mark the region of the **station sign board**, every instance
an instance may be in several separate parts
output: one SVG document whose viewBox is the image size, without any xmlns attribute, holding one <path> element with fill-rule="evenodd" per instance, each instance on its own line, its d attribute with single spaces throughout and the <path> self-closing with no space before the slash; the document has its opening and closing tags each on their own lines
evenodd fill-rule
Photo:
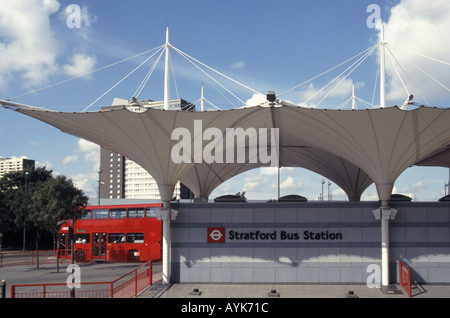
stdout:
<svg viewBox="0 0 450 318">
<path fill-rule="evenodd" d="M 267 231 L 259 230 L 241 231 L 243 230 L 228 229 L 224 227 L 209 227 L 207 230 L 207 243 L 214 243 L 237 242 L 253 241 L 251 242 L 276 241 L 341 241 L 344 235 L 340 232 L 325 230 L 318 231 L 304 230 L 271 230 Z"/>
</svg>

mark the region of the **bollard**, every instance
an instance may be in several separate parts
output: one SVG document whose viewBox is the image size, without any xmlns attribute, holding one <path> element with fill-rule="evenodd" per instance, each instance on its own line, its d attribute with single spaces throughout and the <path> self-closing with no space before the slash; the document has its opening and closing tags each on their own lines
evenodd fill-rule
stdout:
<svg viewBox="0 0 450 318">
<path fill-rule="evenodd" d="M 2 280 L 1 284 L 1 288 L 2 298 L 6 298 L 6 281 L 4 280 Z"/>
</svg>

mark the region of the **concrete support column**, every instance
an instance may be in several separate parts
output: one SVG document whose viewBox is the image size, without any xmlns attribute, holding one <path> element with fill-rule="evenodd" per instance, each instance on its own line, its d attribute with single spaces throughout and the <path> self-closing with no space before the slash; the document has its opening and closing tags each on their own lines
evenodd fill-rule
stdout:
<svg viewBox="0 0 450 318">
<path fill-rule="evenodd" d="M 170 201 L 173 194 L 174 186 L 170 185 L 159 185 L 159 188 L 163 205 L 162 209 L 157 214 L 157 218 L 163 221 L 163 225 L 162 252 L 162 273 L 163 277 L 162 278 L 163 284 L 170 284 L 170 275 L 171 253 L 171 236 L 170 232 L 171 228 L 171 220 L 176 218 L 178 212 L 170 209 Z"/>
<path fill-rule="evenodd" d="M 170 203 L 164 201 L 163 205 L 163 209 L 161 212 L 160 218 L 163 222 L 163 229 L 162 252 L 162 258 L 163 262 L 162 267 L 162 275 L 163 273 L 162 280 L 163 284 L 167 284 L 170 283 L 170 254 L 171 256 L 170 249 L 171 245 L 170 228 Z"/>
<path fill-rule="evenodd" d="M 381 221 L 381 259 L 382 267 L 381 265 L 382 276 L 381 278 L 382 286 L 387 286 L 390 284 L 389 277 L 389 220 L 394 219 L 397 212 L 397 210 L 389 208 L 387 201 L 382 201 L 382 206 L 378 209 L 372 211 L 376 219 Z"/>
</svg>

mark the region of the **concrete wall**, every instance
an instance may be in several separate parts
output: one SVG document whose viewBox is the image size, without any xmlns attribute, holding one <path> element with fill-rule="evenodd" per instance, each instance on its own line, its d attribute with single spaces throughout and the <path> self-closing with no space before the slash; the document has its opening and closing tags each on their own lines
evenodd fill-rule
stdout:
<svg viewBox="0 0 450 318">
<path fill-rule="evenodd" d="M 234 203 L 178 204 L 171 205 L 180 213 L 171 226 L 172 248 L 172 281 L 176 282 L 291 283 L 366 283 L 367 279 L 377 273 L 372 270 L 368 271 L 368 266 L 374 264 L 381 267 L 381 236 L 380 221 L 375 220 L 372 211 L 379 206 L 377 202 L 350 203 L 346 202 L 328 203 Z M 391 203 L 392 207 L 398 210 L 395 220 L 390 222 L 390 238 L 391 282 L 397 282 L 397 260 L 403 260 L 413 269 L 413 279 L 422 282 L 450 282 L 450 203 L 432 203 Z M 208 243 L 208 233 L 213 227 L 223 231 L 225 241 L 221 243 Z M 319 234 L 311 238 L 310 232 Z"/>
</svg>

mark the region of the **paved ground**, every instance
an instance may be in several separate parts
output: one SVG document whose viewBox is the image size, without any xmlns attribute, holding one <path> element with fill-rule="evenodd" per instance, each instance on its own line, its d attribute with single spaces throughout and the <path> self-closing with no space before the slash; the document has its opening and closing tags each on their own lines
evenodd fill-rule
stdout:
<svg viewBox="0 0 450 318">
<path fill-rule="evenodd" d="M 341 285 L 331 284 L 321 285 L 287 284 L 181 284 L 163 285 L 159 282 L 144 291 L 137 297 L 142 298 L 189 298 L 193 299 L 208 298 L 317 298 L 409 298 L 404 290 L 397 285 L 390 286 L 388 290 L 377 288 L 369 288 L 365 285 L 357 285 L 345 284 Z M 450 285 L 421 285 L 415 286 L 412 290 L 412 298 L 450 298 Z M 193 292 L 195 288 L 199 291 L 197 293 Z M 277 293 L 271 293 L 274 289 Z"/>
<path fill-rule="evenodd" d="M 37 268 L 31 265 L 11 266 L 5 266 L 0 268 L 0 281 L 5 280 L 7 285 L 6 292 L 6 297 L 10 299 L 10 286 L 21 284 L 38 284 L 65 283 L 71 272 L 66 271 L 69 264 L 69 261 L 59 265 L 59 273 L 55 264 L 47 264 L 41 265 Z M 128 273 L 140 265 L 135 263 L 93 263 L 80 264 L 80 278 L 81 282 L 110 282 Z M 153 266 L 154 272 L 154 281 L 161 280 L 161 265 L 157 264 Z"/>
<path fill-rule="evenodd" d="M 161 264 L 153 264 L 153 277 L 154 285 L 139 294 L 137 298 L 187 298 L 194 299 L 217 298 L 268 298 L 272 299 L 293 298 L 346 298 L 350 297 L 367 298 L 408 298 L 406 292 L 397 285 L 392 285 L 388 291 L 377 288 L 369 288 L 365 285 L 357 285 L 345 284 L 341 285 L 331 284 L 322 285 L 290 284 L 206 284 L 202 283 L 196 284 L 189 284 L 185 283 L 165 285 L 161 284 Z M 21 266 L 7 266 L 0 268 L 0 280 L 6 280 L 6 295 L 9 299 L 10 285 L 15 284 L 65 283 L 70 274 L 66 270 L 69 263 L 60 264 L 60 269 L 58 274 L 55 264 L 49 265 L 41 265 L 39 269 L 31 265 Z M 86 282 L 112 281 L 136 268 L 139 264 L 96 263 L 80 264 L 81 270 L 81 281 Z M 426 285 L 413 286 L 412 293 L 412 298 L 450 298 L 450 285 Z M 193 293 L 194 289 L 198 289 L 199 293 Z M 276 293 L 270 294 L 273 289 Z"/>
</svg>

